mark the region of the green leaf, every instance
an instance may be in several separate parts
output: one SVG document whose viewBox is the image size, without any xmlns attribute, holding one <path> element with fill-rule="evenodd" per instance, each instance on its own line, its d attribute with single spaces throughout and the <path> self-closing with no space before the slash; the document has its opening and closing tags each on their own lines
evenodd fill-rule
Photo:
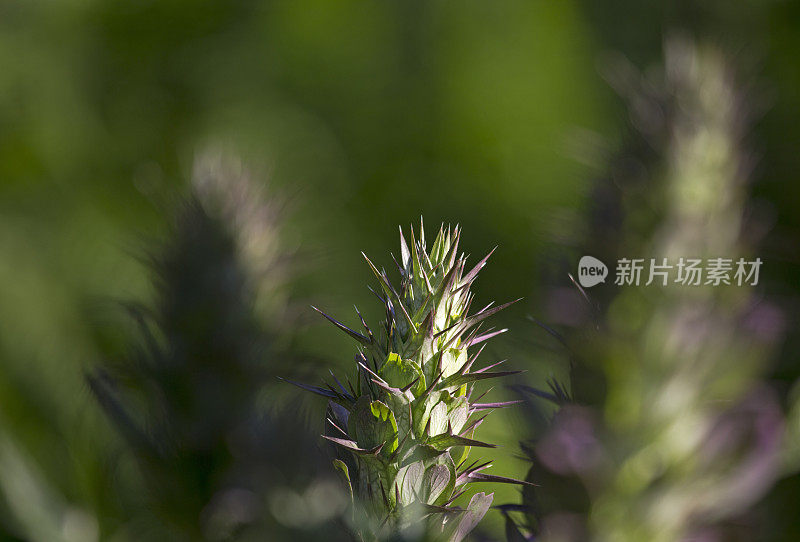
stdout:
<svg viewBox="0 0 800 542">
<path fill-rule="evenodd" d="M 456 472 L 455 465 L 449 454 L 443 454 L 436 458 L 437 463 L 431 466 L 426 470 L 423 485 L 425 489 L 425 502 L 430 505 L 439 506 L 446 504 L 452 496 L 455 489 L 456 479 Z"/>
<path fill-rule="evenodd" d="M 342 475 L 348 487 L 351 498 L 352 499 L 354 498 L 353 489 L 348 467 L 344 462 L 338 459 L 334 459 L 333 462 L 335 469 L 339 471 Z"/>
<path fill-rule="evenodd" d="M 385 453 L 390 454 L 396 450 L 398 446 L 398 429 L 396 420 L 394 415 L 387 405 L 377 400 L 371 403 L 370 408 L 372 415 L 380 422 L 382 422 L 383 435 L 386 437 L 384 441 L 386 444 L 383 449 Z"/>
<path fill-rule="evenodd" d="M 417 437 L 427 436 L 425 430 L 430 419 L 432 409 L 439 403 L 444 393 L 448 396 L 447 392 L 434 392 L 420 397 L 412 404 L 413 427 L 414 433 Z"/>
<path fill-rule="evenodd" d="M 449 250 L 450 246 L 450 236 L 441 228 L 431 248 L 430 258 L 434 265 L 442 261 Z"/>
<path fill-rule="evenodd" d="M 395 483 L 399 491 L 400 499 L 400 503 L 404 506 L 408 506 L 417 500 L 417 496 L 421 494 L 425 469 L 423 461 L 417 461 L 401 468 L 398 472 Z"/>
<path fill-rule="evenodd" d="M 476 493 L 471 499 L 464 513 L 455 521 L 453 526 L 449 530 L 449 542 L 460 542 L 474 529 L 484 516 L 490 507 L 493 500 L 493 494 Z"/>
<path fill-rule="evenodd" d="M 449 348 L 443 353 L 441 370 L 443 371 L 443 377 L 446 379 L 452 375 L 454 375 L 459 372 L 464 365 L 468 360 L 466 349 L 461 349 Z"/>
<path fill-rule="evenodd" d="M 533 487 L 537 485 L 530 482 L 512 478 L 481 473 L 479 472 L 473 472 L 466 477 L 471 481 L 476 482 L 483 482 L 500 483 L 521 485 Z"/>
<path fill-rule="evenodd" d="M 483 442 L 459 436 L 460 435 L 441 434 L 436 436 L 429 438 L 427 444 L 441 450 L 447 449 L 456 446 L 470 446 L 491 448 L 495 448 L 496 445 Z"/>
<path fill-rule="evenodd" d="M 411 257 L 408 246 L 402 232 L 402 226 L 399 227 L 401 246 L 401 260 L 402 264 L 406 271 L 410 270 Z"/>
<path fill-rule="evenodd" d="M 390 408 L 384 403 L 380 401 L 372 401 L 366 395 L 359 398 L 350 414 L 348 422 L 348 434 L 354 439 L 359 448 L 370 450 L 380 446 L 384 455 L 388 455 L 398 448 L 398 432 L 396 419 Z"/>
<path fill-rule="evenodd" d="M 413 360 L 403 360 L 397 353 L 390 353 L 380 370 L 378 374 L 382 378 L 392 387 L 403 389 L 412 384 L 416 379 L 416 383 L 412 385 L 411 391 L 416 396 L 422 395 L 426 388 L 426 380 L 422 370 Z"/>
<path fill-rule="evenodd" d="M 466 423 L 469 416 L 469 404 L 466 397 L 453 397 L 448 406 L 448 417 L 452 433 L 459 434 Z"/>
<path fill-rule="evenodd" d="M 428 436 L 434 436 L 448 432 L 458 434 L 466 423 L 469 415 L 469 405 L 468 400 L 464 397 L 453 397 L 447 391 L 440 394 L 441 400 L 431 410 L 429 416 L 430 419 Z"/>
<path fill-rule="evenodd" d="M 333 437 L 325 435 L 320 435 L 324 438 L 349 450 L 357 454 L 366 455 L 377 455 L 381 450 L 384 445 L 381 444 L 369 449 L 359 447 L 355 441 Z"/>
<path fill-rule="evenodd" d="M 448 428 L 448 411 L 447 406 L 443 401 L 436 404 L 430 412 L 430 421 L 428 431 L 429 436 L 436 436 L 447 432 Z"/>
</svg>

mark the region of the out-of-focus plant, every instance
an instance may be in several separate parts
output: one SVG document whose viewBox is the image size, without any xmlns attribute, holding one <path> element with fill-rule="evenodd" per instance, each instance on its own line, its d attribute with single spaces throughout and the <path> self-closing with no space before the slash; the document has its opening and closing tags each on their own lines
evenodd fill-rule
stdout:
<svg viewBox="0 0 800 542">
<path fill-rule="evenodd" d="M 192 177 L 192 189 L 197 202 L 209 217 L 218 221 L 222 229 L 227 232 L 234 243 L 236 261 L 247 281 L 252 305 L 258 318 L 275 331 L 281 331 L 286 325 L 284 317 L 288 299 L 287 282 L 290 278 L 292 255 L 281 238 L 283 203 L 274 195 L 268 196 L 263 185 L 259 184 L 245 164 L 239 159 L 221 149 L 210 149 L 198 155 L 194 165 Z"/>
<path fill-rule="evenodd" d="M 619 202 L 603 210 L 617 208 L 619 221 L 610 228 L 595 224 L 594 237 L 602 237 L 602 244 L 588 243 L 588 249 L 610 261 L 620 258 L 654 258 L 656 263 L 725 258 L 733 261 L 729 280 L 711 281 L 704 276 L 699 285 L 679 285 L 675 273 L 666 285 L 659 275 L 651 285 L 645 270 L 638 285 L 623 284 L 609 300 L 594 338 L 578 348 L 580 360 L 605 376 L 596 409 L 579 394 L 552 398 L 565 407 L 553 418 L 553 426 L 530 452 L 535 464 L 528 479 L 544 487 L 526 493 L 525 505 L 536 511 L 526 527 L 544 540 L 657 541 L 751 539 L 742 517 L 782 473 L 783 414 L 772 390 L 761 380 L 782 334 L 782 313 L 760 297 L 757 288 L 737 284 L 733 273 L 737 259 L 756 260 L 755 243 L 761 230 L 746 204 L 750 163 L 743 139 L 753 111 L 741 82 L 735 78 L 727 55 L 714 47 L 676 38 L 667 43 L 664 68 L 640 77 L 620 59 L 611 65 L 612 81 L 629 101 L 631 116 L 646 155 L 625 156 L 613 173 Z M 552 482 L 559 479 L 581 483 L 559 500 L 560 487 Z M 513 536 L 522 537 L 523 532 L 511 526 Z"/>
<path fill-rule="evenodd" d="M 94 542 L 99 540 L 98 521 L 92 511 L 69 502 L 50 482 L 25 455 L 9 434 L 0 426 L 0 491 L 9 509 L 8 521 L 13 527 L 15 534 L 33 542 Z"/>
<path fill-rule="evenodd" d="M 491 371 L 498 363 L 478 369 L 476 362 L 484 346 L 470 355 L 467 350 L 506 330 L 490 330 L 480 333 L 483 321 L 512 303 L 497 306 L 489 305 L 470 315 L 473 298 L 470 288 L 489 257 L 482 258 L 470 271 L 466 271 L 466 257 L 458 252 L 461 228 L 441 228 L 428 253 L 422 223 L 418 241 L 412 230 L 410 248 L 401 232 L 401 260 L 395 260 L 401 279 L 397 290 L 386 273 L 364 256 L 381 285 L 377 295 L 386 309 L 386 320 L 374 332 L 359 314 L 364 331 L 358 332 L 326 315 L 327 319 L 358 342 L 357 375 L 345 385 L 338 381 L 324 388 L 297 384 L 329 399 L 328 432 L 324 437 L 338 446 L 339 455 L 334 462 L 350 490 L 354 502 L 353 525 L 361 540 L 418 539 L 460 541 L 478 524 L 492 504 L 493 495 L 480 492 L 469 497 L 465 509 L 454 504 L 473 482 L 524 483 L 519 481 L 485 473 L 492 461 L 468 461 L 470 447 L 495 447 L 472 437 L 490 410 L 507 406 L 514 402 L 481 403 L 474 386 L 481 381 L 509 375 L 514 371 Z"/>
<path fill-rule="evenodd" d="M 155 278 L 155 299 L 151 306 L 128 305 L 138 330 L 129 358 L 92 373 L 89 384 L 137 458 L 147 490 L 147 511 L 129 523 L 126 533 L 134 538 L 200 540 L 259 539 L 302 539 L 347 505 L 330 482 L 314 476 L 317 449 L 301 415 L 289 408 L 277 408 L 271 401 L 267 384 L 292 355 L 276 346 L 285 320 L 287 261 L 282 249 L 277 205 L 268 200 L 242 163 L 222 152 L 207 152 L 197 159 L 193 173 L 191 198 L 183 204 L 166 245 L 150 259 Z M 302 523 L 281 505 L 280 501 L 302 502 L 304 506 Z"/>
</svg>

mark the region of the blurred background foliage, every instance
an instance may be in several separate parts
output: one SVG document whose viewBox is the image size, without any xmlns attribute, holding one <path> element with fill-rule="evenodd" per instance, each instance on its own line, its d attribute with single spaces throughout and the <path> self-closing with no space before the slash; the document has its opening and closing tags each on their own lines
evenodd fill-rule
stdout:
<svg viewBox="0 0 800 542">
<path fill-rule="evenodd" d="M 641 3 L 629 1 L 370 2 L 134 1 L 61 0 L 57 2 L 0 0 L 0 515 L 0 533 L 7 540 L 127 540 L 134 511 L 146 506 L 138 462 L 91 394 L 85 373 L 125 357 L 132 343 L 115 301 L 156 302 L 150 271 L 140 257 L 168 239 L 199 150 L 218 142 L 235 150 L 284 205 L 281 244 L 298 261 L 287 287 L 290 332 L 280 334 L 279 347 L 293 354 L 270 359 L 269 374 L 322 376 L 315 359 L 349 368 L 353 355 L 347 339 L 310 316 L 309 300 L 332 314 L 350 314 L 354 302 L 373 321 L 380 313 L 366 286 L 371 278 L 357 251 L 362 250 L 389 269 L 388 250 L 396 250 L 396 227 L 424 215 L 432 228 L 442 221 L 463 224 L 465 250 L 477 256 L 501 245 L 476 286 L 478 302 L 527 297 L 502 317 L 512 332 L 492 346 L 498 358 L 509 357 L 531 385 L 565 373 L 562 355 L 542 346 L 543 333 L 523 317 L 552 318 L 553 288 L 566 288 L 578 254 L 581 218 L 590 208 L 606 157 L 637 148 L 659 152 L 627 130 L 628 109 L 603 78 L 610 59 L 620 54 L 644 71 L 662 60 L 664 35 L 676 30 L 719 46 L 749 83 L 746 107 L 757 116 L 746 137 L 754 156 L 747 195 L 769 228 L 761 243 L 763 291 L 780 306 L 790 331 L 796 321 L 800 211 L 798 133 L 800 122 L 800 3 L 788 0 Z M 797 540 L 798 481 L 783 479 L 757 505 L 771 530 L 764 540 Z M 484 439 L 505 444 L 496 470 L 524 478 L 528 465 L 517 457 L 517 442 L 535 432 L 523 414 L 504 411 L 483 428 Z M 798 336 L 791 332 L 762 369 L 783 408 L 791 402 L 791 386 L 800 373 Z M 271 408 L 291 403 L 297 393 L 271 384 L 263 392 Z M 482 526 L 485 536 L 501 538 L 503 519 L 490 513 Z M 310 399 L 305 405 L 311 433 L 324 407 Z M 498 487 L 495 502 L 519 502 L 517 489 Z"/>
<path fill-rule="evenodd" d="M 730 58 L 716 46 L 673 35 L 666 41 L 663 61 L 641 72 L 620 56 L 610 58 L 603 70 L 630 108 L 629 143 L 604 161 L 607 176 L 598 183 L 578 241 L 582 253 L 592 252 L 606 262 L 655 253 L 658 266 L 668 262 L 675 267 L 669 287 L 650 288 L 620 283 L 583 297 L 578 289 L 570 297 L 554 287 L 559 309 L 547 320 L 570 324 L 571 384 L 568 394 L 552 384 L 554 398 L 538 392 L 524 394 L 562 406 L 549 430 L 525 448 L 533 463 L 528 478 L 540 487 L 522 491 L 531 511 L 526 523 L 547 540 L 769 540 L 793 536 L 787 525 L 775 526 L 768 507 L 754 508 L 776 480 L 797 474 L 791 457 L 795 443 L 778 405 L 775 383 L 765 385 L 763 379 L 774 366 L 774 354 L 785 333 L 787 301 L 730 285 L 686 287 L 676 283 L 685 253 L 711 259 L 720 254 L 756 254 L 772 222 L 771 211 L 747 196 L 754 166 L 749 128 L 759 113 L 751 79 L 737 75 Z M 583 321 L 563 322 L 563 315 L 577 316 L 584 312 Z M 568 305 L 581 304 L 585 310 L 567 309 Z M 643 272 L 642 284 L 652 280 Z"/>
</svg>

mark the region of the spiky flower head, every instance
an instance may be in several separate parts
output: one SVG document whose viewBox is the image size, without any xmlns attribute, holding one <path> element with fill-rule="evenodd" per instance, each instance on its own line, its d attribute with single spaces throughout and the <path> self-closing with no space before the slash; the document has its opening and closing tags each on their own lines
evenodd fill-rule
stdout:
<svg viewBox="0 0 800 542">
<path fill-rule="evenodd" d="M 492 464 L 466 461 L 471 447 L 495 447 L 472 437 L 489 410 L 513 403 L 479 403 L 472 390 L 476 382 L 515 373 L 491 371 L 493 366 L 475 370 L 475 362 L 483 347 L 470 355 L 469 349 L 506 330 L 480 330 L 484 320 L 509 305 L 488 305 L 470 316 L 473 295 L 469 289 L 490 255 L 466 272 L 466 257 L 458 252 L 461 228 L 442 228 L 428 252 L 422 224 L 418 241 L 412 227 L 410 248 L 401 231 L 401 261 L 394 260 L 400 273 L 399 287 L 393 286 L 386 273 L 364 257 L 381 285 L 377 295 L 385 307 L 386 317 L 379 330 L 370 328 L 359 313 L 363 334 L 326 315 L 322 315 L 358 342 L 357 377 L 345 386 L 338 381 L 324 388 L 301 386 L 329 398 L 327 438 L 338 446 L 339 456 L 334 462 L 347 481 L 357 509 L 357 529 L 368 539 L 379 539 L 425 524 L 424 535 L 458 542 L 479 522 L 492 503 L 493 494 L 475 493 L 465 509 L 452 505 L 472 481 L 522 482 L 481 472 Z"/>
</svg>

